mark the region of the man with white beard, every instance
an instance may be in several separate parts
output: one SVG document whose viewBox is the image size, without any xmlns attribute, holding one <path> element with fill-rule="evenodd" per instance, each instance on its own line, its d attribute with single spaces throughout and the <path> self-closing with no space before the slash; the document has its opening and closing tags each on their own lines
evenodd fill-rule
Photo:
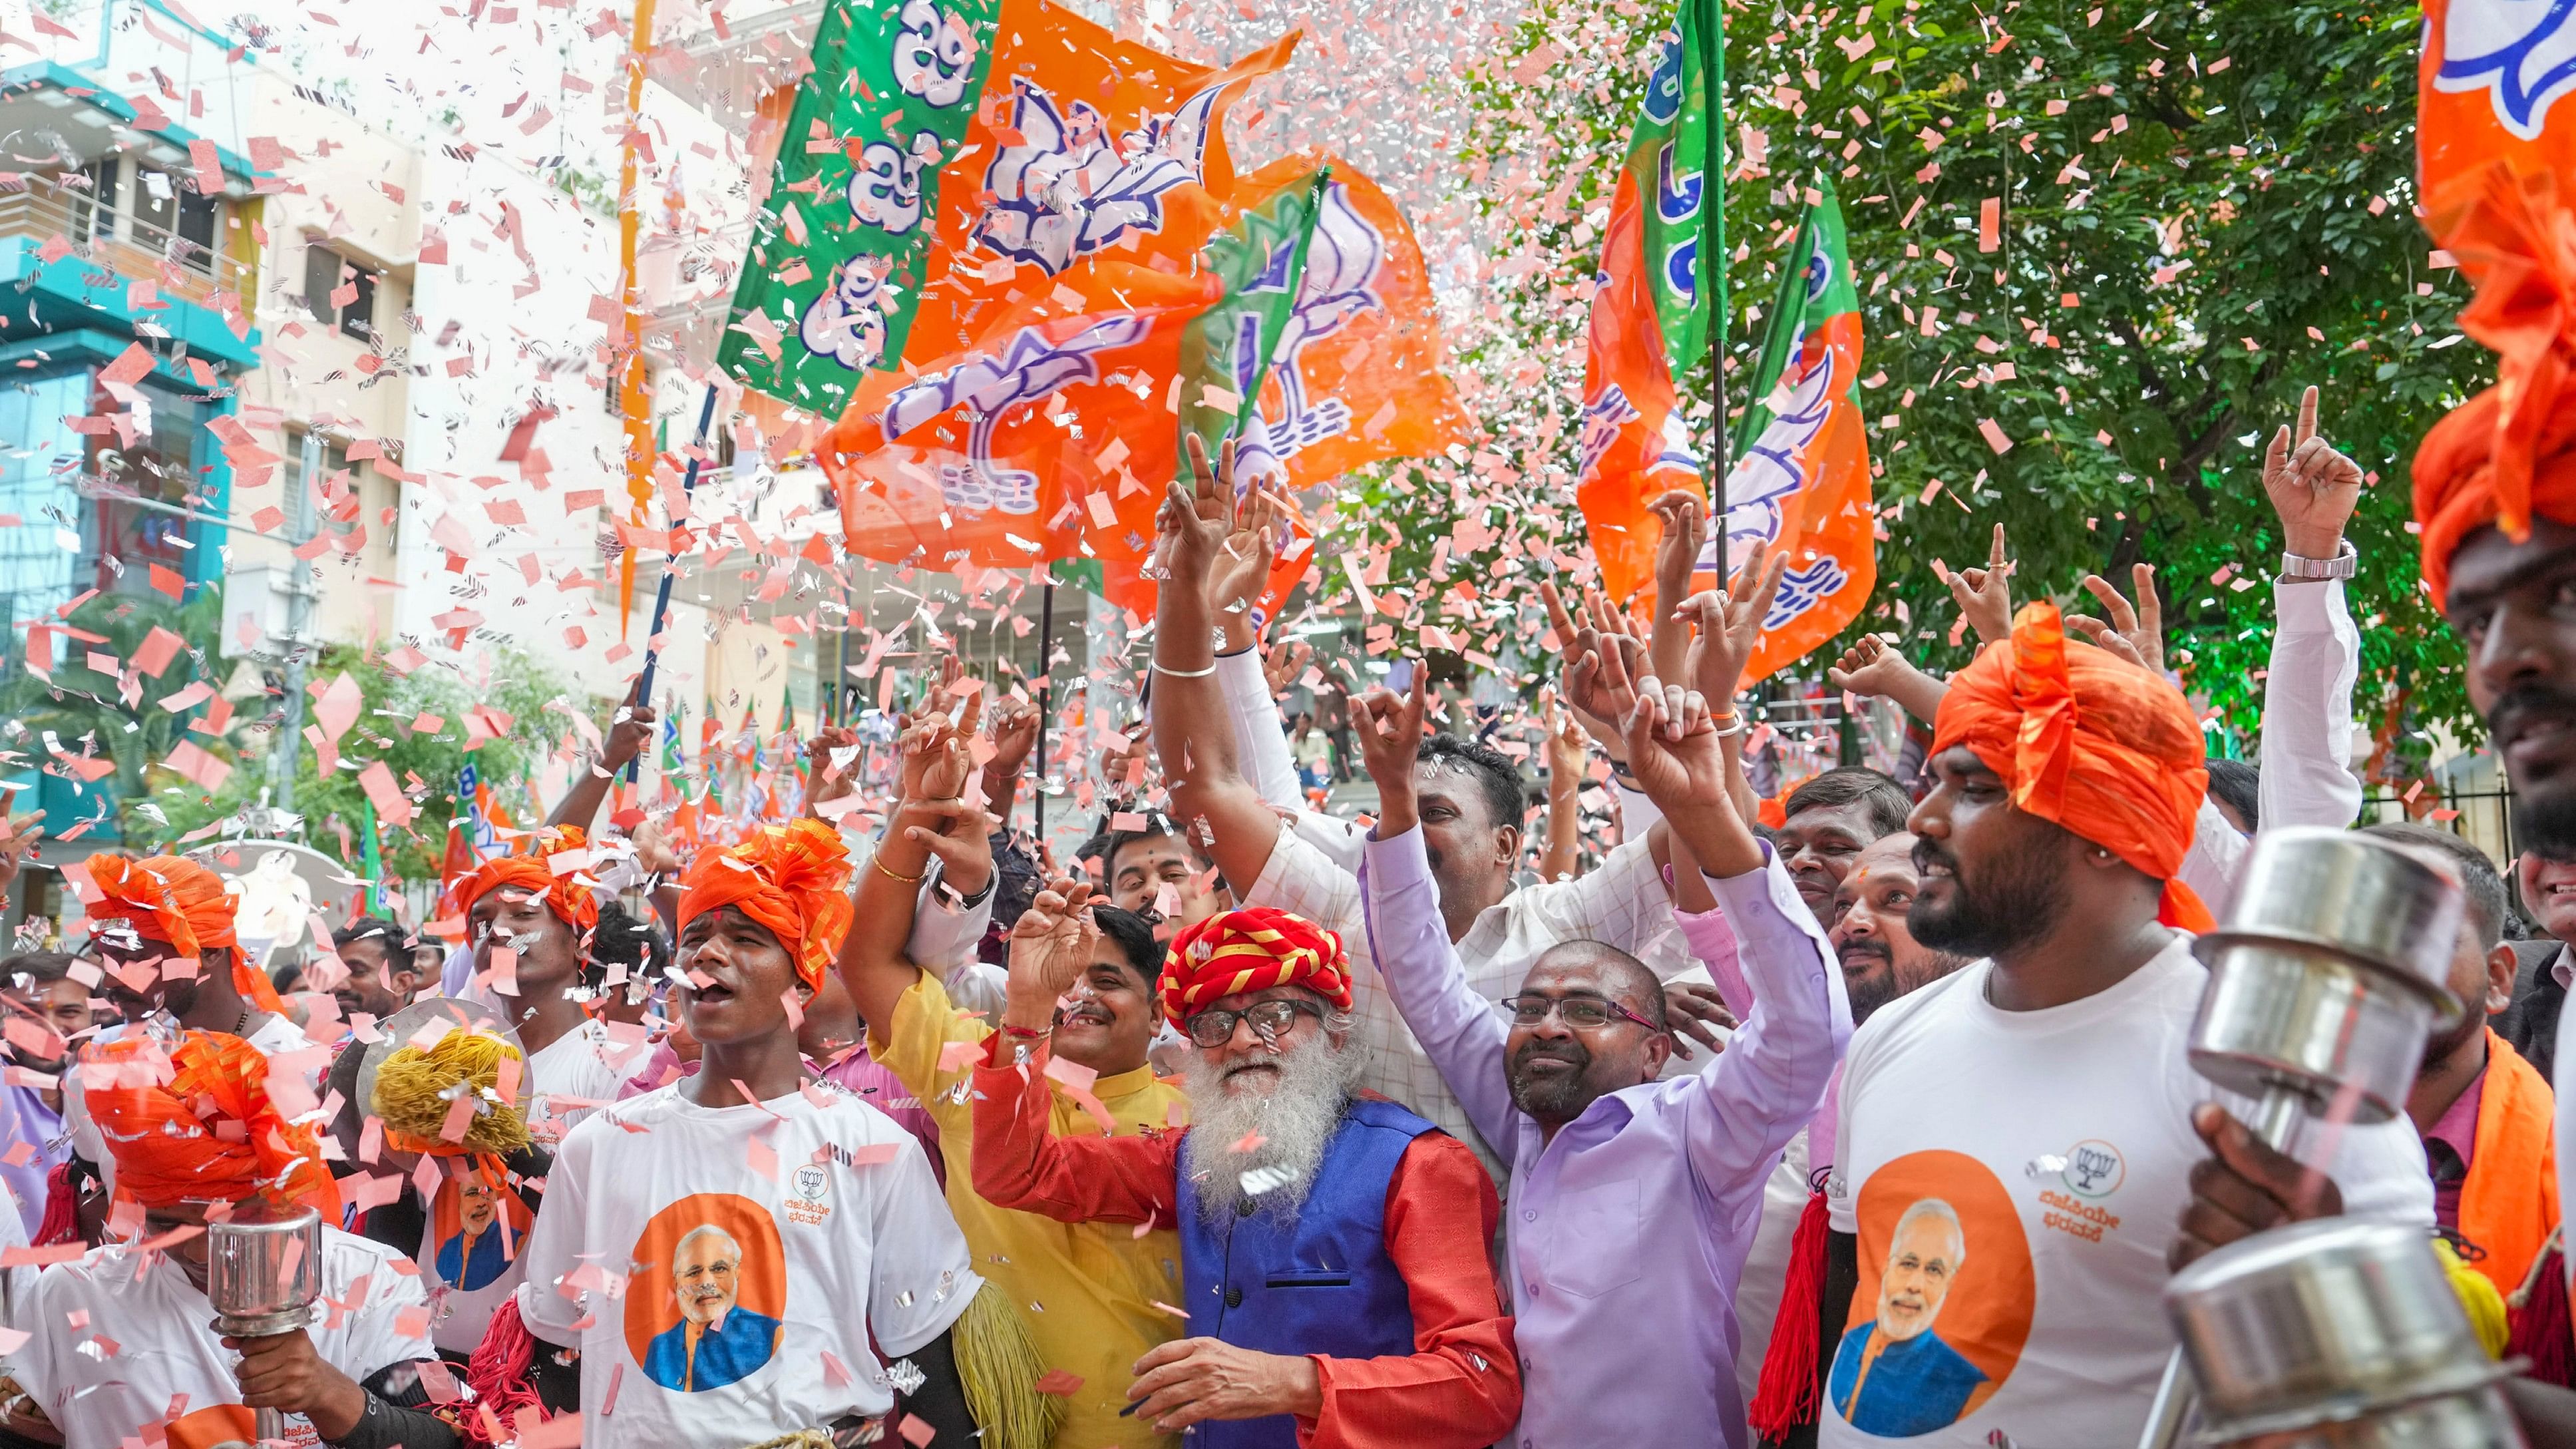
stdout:
<svg viewBox="0 0 2576 1449">
<path fill-rule="evenodd" d="M 1476 1449 L 1504 1437 L 1520 1414 L 1521 1384 L 1511 1333 L 1485 1258 L 1500 1210 L 1493 1184 L 1465 1146 L 1401 1106 L 1355 1089 L 1363 1051 L 1351 1034 L 1349 961 L 1339 937 L 1289 913 L 1254 908 L 1220 913 L 1176 936 L 1156 988 L 1166 1017 L 1194 1043 L 1185 1072 L 1192 1126 L 1131 1136 L 1071 1137 L 1051 1132 L 1049 1078 L 1082 1092 L 1089 1074 L 1048 1054 L 1057 1003 L 1098 949 L 1087 888 L 1063 880 L 1041 895 L 1012 932 L 1008 1008 L 975 1079 L 975 1190 L 994 1204 L 1073 1222 L 1113 1221 L 1176 1228 L 1182 1238 L 1183 1314 L 1194 1336 L 1158 1346 L 1138 1361 L 1128 1394 L 1139 1422 L 1167 1435 L 1189 1428 L 1201 1449 L 1291 1449 L 1302 1444 Z"/>
</svg>

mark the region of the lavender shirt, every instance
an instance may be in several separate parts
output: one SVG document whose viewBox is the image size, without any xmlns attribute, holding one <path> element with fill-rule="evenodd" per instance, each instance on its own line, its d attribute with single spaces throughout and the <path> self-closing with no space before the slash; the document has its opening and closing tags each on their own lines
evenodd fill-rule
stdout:
<svg viewBox="0 0 2576 1449">
<path fill-rule="evenodd" d="M 51 1169 L 70 1155 L 60 1115 L 47 1107 L 36 1088 L 12 1085 L 0 1087 L 0 1155 L 21 1157 L 15 1164 L 0 1161 L 0 1182 L 14 1198 L 29 1241 L 35 1236 L 44 1215 Z"/>
<path fill-rule="evenodd" d="M 1515 1444 L 1530 1449 L 1619 1444 L 1747 1443 L 1746 1418 L 1733 1362 L 1739 1341 L 1732 1297 L 1759 1218 L 1764 1183 L 1783 1148 L 1814 1112 L 1851 1032 L 1847 1000 L 1829 946 L 1766 842 L 1764 868 L 1733 879 L 1708 879 L 1720 911 L 1675 915 L 1694 952 L 1713 969 L 1732 965 L 1739 938 L 1756 1005 L 1723 1054 L 1705 1073 L 1631 1087 L 1598 1099 L 1551 1140 L 1511 1103 L 1505 1059 L 1508 1018 L 1469 988 L 1447 936 L 1418 831 L 1367 844 L 1360 877 L 1370 941 L 1391 998 L 1477 1129 L 1508 1165 L 1506 1287 L 1512 1294 L 1526 1396 Z"/>
</svg>

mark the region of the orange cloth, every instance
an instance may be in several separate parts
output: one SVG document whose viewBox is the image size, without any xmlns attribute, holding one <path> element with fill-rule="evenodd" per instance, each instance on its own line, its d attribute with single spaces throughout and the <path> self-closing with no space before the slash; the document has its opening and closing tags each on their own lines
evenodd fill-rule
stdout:
<svg viewBox="0 0 2576 1449">
<path fill-rule="evenodd" d="M 554 855 L 587 848 L 585 833 L 579 826 L 552 827 L 522 839 L 520 852 L 483 863 L 460 881 L 457 898 L 466 913 L 482 895 L 505 885 L 544 895 L 549 909 L 586 938 L 596 926 L 600 908 L 592 888 L 575 882 L 578 871 L 557 877 L 549 863 Z"/>
<path fill-rule="evenodd" d="M 796 959 L 799 980 L 818 990 L 850 927 L 853 913 L 849 890 L 851 871 L 846 848 L 836 830 L 820 821 L 804 817 L 782 826 L 764 826 L 744 842 L 721 852 L 703 852 L 691 863 L 677 914 L 682 932 L 696 915 L 734 904 L 771 931 Z"/>
<path fill-rule="evenodd" d="M 2477 285 L 2475 298 L 2458 319 L 2462 330 L 2499 354 L 2498 382 L 2437 422 L 2420 445 L 2413 467 L 2415 516 L 2421 527 L 2422 571 L 2437 609 L 2447 604 L 2449 562 L 2465 536 L 2492 522 L 2516 540 L 2527 537 L 2532 516 L 2576 526 L 2576 215 L 2555 196 L 2555 182 L 2546 173 L 2518 180 L 2500 164 L 2448 191 L 2434 227 Z"/>
<path fill-rule="evenodd" d="M 1220 913 L 1180 932 L 1171 943 L 1157 987 L 1162 1009 L 1173 1026 L 1180 1027 L 1206 1003 L 1231 994 L 1301 983 L 1327 997 L 1340 1010 L 1350 1009 L 1351 991 L 1347 954 L 1340 936 L 1289 912 L 1253 906 Z"/>
<path fill-rule="evenodd" d="M 244 1040 L 223 1034 L 190 1030 L 173 1048 L 139 1032 L 83 1052 L 84 1105 L 115 1159 L 117 1192 L 151 1208 L 187 1201 L 238 1202 L 259 1192 L 312 1206 L 335 1226 L 340 1218 L 339 1196 L 312 1128 L 288 1123 L 268 1094 L 269 1058 Z M 101 1064 L 115 1067 L 114 1084 L 100 1087 L 88 1075 Z"/>
<path fill-rule="evenodd" d="M 2020 610 L 2009 642 L 1988 647 L 1967 668 L 1952 676 L 1936 722 L 1933 753 L 1963 744 L 2006 783 L 2015 805 L 2112 851 L 2132 867 L 2165 884 L 2160 920 L 2183 929 L 2206 932 L 2214 923 L 2197 896 L 2175 877 L 2193 839 L 2196 815 L 2206 793 L 2205 745 L 2196 717 L 2182 695 L 2166 679 L 2092 645 L 2068 639 L 2056 606 L 2042 600 Z"/>
<path fill-rule="evenodd" d="M 2469 1265 L 2509 1296 L 2518 1291 L 2561 1217 L 2555 1166 L 2554 1097 L 2550 1084 L 2500 1036 L 2488 1029 L 2488 1063 L 2481 1081 L 2475 1139 L 2459 1203 L 2458 1230 L 2485 1254 Z"/>
<path fill-rule="evenodd" d="M 235 928 L 235 903 L 214 871 L 179 856 L 157 856 L 140 859 L 110 854 L 93 854 L 84 867 L 103 898 L 84 907 L 94 929 L 121 922 L 140 937 L 169 946 L 174 956 L 199 957 L 207 950 L 223 949 L 232 953 L 234 987 L 242 999 L 260 1010 L 283 1014 L 285 1005 L 265 975 L 241 955 Z"/>
</svg>

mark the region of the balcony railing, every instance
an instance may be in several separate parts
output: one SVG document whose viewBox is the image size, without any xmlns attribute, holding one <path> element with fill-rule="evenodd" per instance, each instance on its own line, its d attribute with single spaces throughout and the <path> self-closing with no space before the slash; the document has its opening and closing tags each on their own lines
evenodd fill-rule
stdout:
<svg viewBox="0 0 2576 1449">
<path fill-rule="evenodd" d="M 218 293 L 229 292 L 239 299 L 245 314 L 251 312 L 256 292 L 256 268 L 130 215 L 122 215 L 87 192 L 63 186 L 38 174 L 0 191 L 0 237 L 23 236 L 46 240 L 59 236 L 72 245 L 73 255 L 129 281 L 152 281 L 162 294 L 213 309 Z"/>
</svg>

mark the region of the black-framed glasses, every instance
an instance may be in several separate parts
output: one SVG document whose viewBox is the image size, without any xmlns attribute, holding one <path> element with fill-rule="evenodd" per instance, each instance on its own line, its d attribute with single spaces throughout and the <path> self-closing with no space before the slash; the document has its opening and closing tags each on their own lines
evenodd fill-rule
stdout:
<svg viewBox="0 0 2576 1449">
<path fill-rule="evenodd" d="M 1321 1022 L 1325 1013 L 1315 1003 L 1289 998 L 1275 998 L 1255 1003 L 1242 1011 L 1211 1009 L 1192 1016 L 1185 1025 L 1190 1038 L 1200 1047 L 1215 1048 L 1227 1044 L 1234 1036 L 1238 1022 L 1248 1022 L 1258 1035 L 1268 1038 L 1284 1034 L 1291 1029 L 1299 1015 L 1309 1015 Z"/>
<path fill-rule="evenodd" d="M 1500 1004 L 1511 1010 L 1515 1026 L 1534 1026 L 1543 1022 L 1552 1011 L 1569 1027 L 1580 1030 L 1596 1029 L 1607 1025 L 1615 1018 L 1621 1018 L 1657 1032 L 1664 1030 L 1642 1016 L 1609 999 L 1593 996 L 1547 997 L 1532 992 L 1499 998 Z"/>
</svg>

